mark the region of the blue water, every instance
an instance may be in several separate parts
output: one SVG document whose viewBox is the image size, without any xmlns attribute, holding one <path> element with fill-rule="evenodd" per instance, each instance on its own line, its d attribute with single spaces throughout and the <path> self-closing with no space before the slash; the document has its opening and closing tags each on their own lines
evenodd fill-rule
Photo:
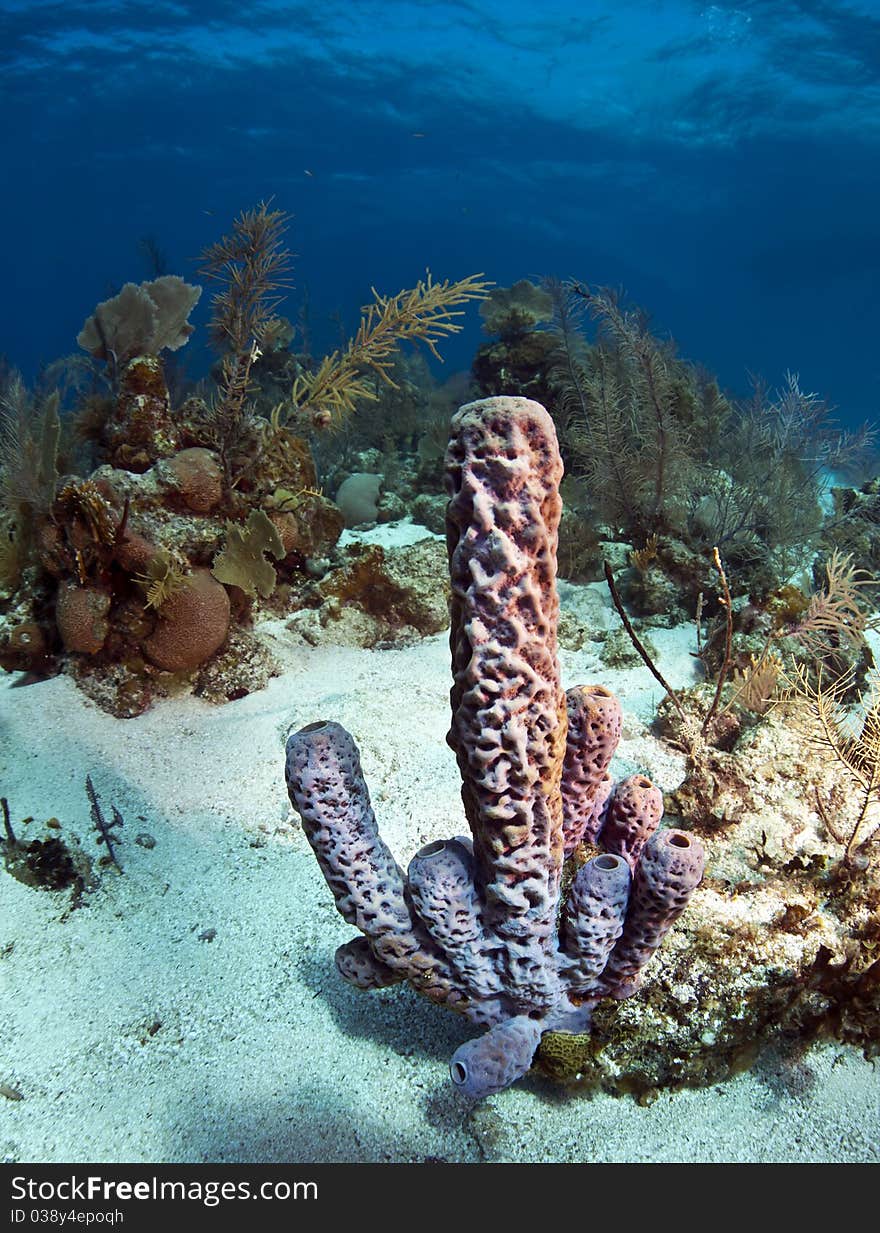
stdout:
<svg viewBox="0 0 880 1233">
<path fill-rule="evenodd" d="M 587 0 L 566 3 L 484 0 L 438 3 L 322 0 L 310 5 L 273 1 L 0 0 L 0 228 L 0 351 L 32 377 L 40 363 L 75 350 L 75 335 L 98 299 L 152 274 L 139 241 L 151 236 L 167 256 L 169 270 L 194 280 L 197 253 L 229 228 L 233 215 L 267 197 L 291 213 L 296 287 L 285 311 L 293 319 L 307 287 L 316 348 L 338 342 L 337 313 L 351 329 L 372 285 L 387 293 L 413 284 L 429 265 L 436 277 L 456 279 L 480 270 L 500 284 L 549 273 L 619 286 L 650 311 L 657 330 L 674 334 L 683 353 L 717 371 L 733 392 L 745 392 L 750 371 L 776 383 L 787 368 L 836 406 L 844 422 L 876 416 L 880 402 L 880 309 L 877 296 L 880 189 L 880 7 L 876 0 L 754 0 L 709 4 L 679 0 Z M 474 307 L 466 331 L 446 349 L 448 368 L 466 367 L 482 335 Z M 186 353 L 191 369 L 207 363 L 200 329 Z M 205 323 L 207 295 L 193 320 Z"/>
</svg>

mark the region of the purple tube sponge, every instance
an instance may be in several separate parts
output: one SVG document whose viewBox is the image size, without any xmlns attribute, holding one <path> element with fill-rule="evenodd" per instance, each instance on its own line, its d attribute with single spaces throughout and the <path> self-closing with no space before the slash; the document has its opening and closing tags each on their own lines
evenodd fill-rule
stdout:
<svg viewBox="0 0 880 1233">
<path fill-rule="evenodd" d="M 628 864 L 621 856 L 604 854 L 594 858 L 581 867 L 573 880 L 563 912 L 561 927 L 561 950 L 570 960 L 563 973 L 569 993 L 582 996 L 595 988 L 595 983 L 605 967 L 612 949 L 622 933 L 629 896 L 631 876 Z"/>
<path fill-rule="evenodd" d="M 355 741 L 340 724 L 319 720 L 290 735 L 287 744 L 286 774 L 292 800 L 343 918 L 374 938 L 408 936 L 412 933 L 409 910 L 405 902 L 403 873 L 379 835 Z M 394 960 L 394 947 L 388 957 Z"/>
<path fill-rule="evenodd" d="M 479 901 L 474 887 L 472 850 L 465 841 L 453 839 L 446 841 L 436 841 L 421 848 L 410 862 L 407 875 L 412 902 L 419 916 L 436 942 L 451 956 L 459 953 L 468 954 L 479 949 L 483 934 Z"/>
<path fill-rule="evenodd" d="M 503 993 L 503 983 L 497 969 L 487 957 L 489 941 L 484 933 L 480 903 L 475 888 L 472 849 L 469 840 L 454 839 L 432 843 L 422 848 L 411 861 L 408 870 L 408 885 L 413 908 L 429 933 L 466 986 L 480 998 L 494 998 Z"/>
<path fill-rule="evenodd" d="M 599 782 L 592 803 L 581 837 L 581 843 L 596 845 L 605 822 L 609 802 L 615 785 L 613 777 L 607 770 Z"/>
<path fill-rule="evenodd" d="M 477 875 L 489 922 L 502 936 L 527 942 L 552 936 L 562 856 L 560 780 L 565 737 L 565 701 L 560 682 L 556 636 L 558 601 L 555 586 L 555 553 L 561 505 L 558 489 L 563 472 L 552 421 L 542 406 L 525 399 L 494 398 L 465 406 L 454 416 L 446 458 L 447 532 L 451 587 L 452 721 L 447 740 L 456 753 L 463 781 L 462 798 L 473 835 Z"/>
<path fill-rule="evenodd" d="M 611 794 L 600 836 L 601 845 L 606 851 L 622 856 L 633 870 L 636 866 L 645 844 L 658 827 L 663 813 L 663 795 L 644 775 L 633 775 L 620 782 Z"/>
<path fill-rule="evenodd" d="M 320 720 L 291 734 L 287 743 L 286 775 L 290 800 L 300 814 L 304 829 L 342 917 L 363 932 L 376 959 L 403 979 L 424 979 L 425 995 L 444 1003 L 454 991 L 448 966 L 427 938 L 420 936 L 406 901 L 403 873 L 379 835 L 356 745 L 349 733 L 338 723 Z"/>
<path fill-rule="evenodd" d="M 678 831 L 654 832 L 662 812 L 662 797 L 646 778 L 636 775 L 614 791 L 609 766 L 620 735 L 621 713 L 616 699 L 600 685 L 561 691 L 556 635 L 558 604 L 555 582 L 561 463 L 552 420 L 538 403 L 503 396 L 467 405 L 453 418 L 447 458 L 447 538 L 451 587 L 452 721 L 447 739 L 456 755 L 470 837 L 430 843 L 413 856 L 405 876 L 379 836 L 354 739 L 335 722 L 314 723 L 289 736 L 287 750 L 287 789 L 342 916 L 364 935 L 337 949 L 337 968 L 358 989 L 375 989 L 402 981 L 488 1030 L 455 1051 L 451 1079 L 462 1092 L 475 1099 L 501 1090 L 528 1071 L 543 1031 L 584 1032 L 600 996 L 626 997 L 702 876 L 703 853 L 695 838 Z M 563 903 L 563 861 L 583 842 L 598 839 L 607 850 L 575 872 Z"/>
<path fill-rule="evenodd" d="M 375 955 L 366 936 L 359 936 L 338 947 L 335 956 L 336 966 L 342 976 L 350 983 L 363 990 L 369 990 L 387 987 L 401 982 L 407 978 L 400 970 L 391 969 Z"/>
<path fill-rule="evenodd" d="M 704 849 L 696 837 L 682 831 L 669 829 L 656 832 L 646 844 L 635 872 L 623 933 L 611 954 L 600 981 L 601 991 L 615 998 L 626 998 L 638 989 L 644 967 L 661 944 L 666 934 L 684 910 L 692 893 L 701 882 L 705 861 Z"/>
<path fill-rule="evenodd" d="M 454 1084 L 464 1095 L 474 1099 L 479 1099 L 503 1090 L 529 1070 L 544 1027 L 539 1022 L 522 1015 L 498 1024 L 482 1036 L 468 1041 L 457 1049 L 450 1060 L 450 1074 Z"/>
<path fill-rule="evenodd" d="M 452 720 L 447 739 L 456 754 L 462 780 L 462 800 L 473 837 L 476 886 L 483 902 L 486 927 L 511 946 L 500 947 L 501 962 L 511 959 L 506 976 L 513 999 L 532 1009 L 536 995 L 550 1006 L 558 993 L 547 957 L 555 948 L 556 907 L 563 860 L 561 778 L 566 732 L 566 712 L 557 657 L 558 601 L 555 574 L 562 468 L 553 421 L 542 406 L 527 399 L 501 397 L 468 404 L 453 417 L 446 458 L 447 534 L 451 589 Z"/>
<path fill-rule="evenodd" d="M 600 684 L 571 688 L 565 694 L 568 725 L 561 786 L 563 810 L 564 855 L 569 857 L 582 841 L 595 842 L 604 806 L 607 801 L 612 783 L 608 768 L 619 741 L 622 721 L 620 704 L 611 692 Z"/>
</svg>

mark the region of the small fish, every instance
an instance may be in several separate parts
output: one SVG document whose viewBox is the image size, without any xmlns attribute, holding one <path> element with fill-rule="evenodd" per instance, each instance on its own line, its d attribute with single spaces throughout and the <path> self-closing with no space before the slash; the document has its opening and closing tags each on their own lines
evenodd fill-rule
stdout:
<svg viewBox="0 0 880 1233">
<path fill-rule="evenodd" d="M 0 1094 L 7 1099 L 14 1101 L 20 1101 L 24 1099 L 23 1093 L 5 1083 L 0 1083 Z"/>
<path fill-rule="evenodd" d="M 303 169 L 304 176 L 305 175 L 309 177 L 312 178 L 314 177 L 314 172 L 309 169 Z"/>
<path fill-rule="evenodd" d="M 427 135 L 423 132 L 412 132 L 410 137 L 418 139 L 423 138 Z"/>
</svg>

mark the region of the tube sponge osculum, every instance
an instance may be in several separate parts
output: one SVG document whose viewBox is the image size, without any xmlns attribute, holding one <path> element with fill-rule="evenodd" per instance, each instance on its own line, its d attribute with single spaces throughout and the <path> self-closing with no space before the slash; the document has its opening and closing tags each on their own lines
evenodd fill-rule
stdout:
<svg viewBox="0 0 880 1233">
<path fill-rule="evenodd" d="M 341 914 L 364 935 L 338 948 L 337 967 L 357 988 L 372 989 L 406 980 L 423 994 L 488 1029 L 456 1050 L 450 1076 L 463 1093 L 475 1099 L 502 1090 L 528 1070 L 543 1031 L 588 1032 L 591 1009 L 601 996 L 627 997 L 702 876 L 704 854 L 694 835 L 659 829 L 663 797 L 645 776 L 634 776 L 615 789 L 608 768 L 620 735 L 620 706 L 601 685 L 562 691 L 556 653 L 558 606 L 555 583 L 561 464 L 552 420 L 538 403 L 504 396 L 467 405 L 453 418 L 447 458 L 447 536 L 451 585 L 452 720 L 448 737 L 461 770 L 463 806 L 472 836 L 430 843 L 415 855 L 405 876 L 379 836 L 354 739 L 340 725 L 326 720 L 291 733 L 287 746 L 287 788 Z M 563 860 L 578 860 L 584 840 L 607 848 L 563 881 Z"/>
</svg>

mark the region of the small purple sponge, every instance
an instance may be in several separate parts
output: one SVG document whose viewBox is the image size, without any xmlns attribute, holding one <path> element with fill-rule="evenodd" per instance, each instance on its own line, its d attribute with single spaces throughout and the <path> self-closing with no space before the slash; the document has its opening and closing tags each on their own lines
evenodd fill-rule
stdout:
<svg viewBox="0 0 880 1233">
<path fill-rule="evenodd" d="M 456 992 L 449 982 L 450 970 L 411 915 L 405 891 L 404 876 L 378 832 L 355 741 L 339 723 L 320 720 L 291 734 L 287 742 L 286 776 L 290 800 L 301 816 L 304 831 L 344 919 L 358 928 L 369 940 L 369 949 L 379 962 L 372 973 L 367 973 L 364 949 L 336 958 L 341 972 L 359 984 L 364 980 L 379 980 L 386 967 L 403 979 L 414 979 L 430 973 L 432 986 L 427 996 L 443 1002 Z"/>
<path fill-rule="evenodd" d="M 631 870 L 635 869 L 645 843 L 657 829 L 663 812 L 663 797 L 661 792 L 645 775 L 633 775 L 620 782 L 611 794 L 604 823 L 599 838 L 601 845 L 606 851 L 623 857 L 629 865 Z"/>
<path fill-rule="evenodd" d="M 576 995 L 583 994 L 595 987 L 595 983 L 605 966 L 611 951 L 621 934 L 629 896 L 631 876 L 628 864 L 621 856 L 603 853 L 584 864 L 574 878 L 563 912 L 561 930 L 562 949 L 570 964 L 565 973 L 570 992 Z"/>
<path fill-rule="evenodd" d="M 494 997 L 503 991 L 500 974 L 490 955 L 484 931 L 480 904 L 475 885 L 473 852 L 470 839 L 456 838 L 429 844 L 418 851 L 409 864 L 407 878 L 412 906 L 431 937 L 472 994 L 482 998 Z"/>
<path fill-rule="evenodd" d="M 656 832 L 645 845 L 635 871 L 623 933 L 612 952 L 600 982 L 600 991 L 618 999 L 630 996 L 639 986 L 642 970 L 659 947 L 668 931 L 684 910 L 692 893 L 702 879 L 705 861 L 704 849 L 695 836 L 682 831 L 669 829 Z"/>
<path fill-rule="evenodd" d="M 607 798 L 611 783 L 607 770 L 620 738 L 622 714 L 619 702 L 609 690 L 599 684 L 570 688 L 565 695 L 568 726 L 561 785 L 563 816 L 564 853 L 567 858 L 583 840 L 593 842 L 597 828 L 596 821 Z"/>
<path fill-rule="evenodd" d="M 458 839 L 430 843 L 419 850 L 410 862 L 407 875 L 413 906 L 433 938 L 451 958 L 458 951 L 472 949 L 483 937 L 479 903 L 474 883 L 474 864 L 471 847 Z"/>
<path fill-rule="evenodd" d="M 450 1060 L 450 1072 L 453 1082 L 463 1094 L 473 1099 L 479 1099 L 503 1090 L 529 1070 L 543 1031 L 542 1023 L 520 1014 L 495 1026 L 482 1036 L 468 1041 L 457 1049 Z"/>
<path fill-rule="evenodd" d="M 406 930 L 410 924 L 409 911 L 405 902 L 403 874 L 380 835 L 361 768 L 358 749 L 351 735 L 338 723 L 320 720 L 291 734 L 287 740 L 286 775 L 291 802 L 300 814 L 304 830 L 344 919 L 369 935 Z"/>
</svg>

